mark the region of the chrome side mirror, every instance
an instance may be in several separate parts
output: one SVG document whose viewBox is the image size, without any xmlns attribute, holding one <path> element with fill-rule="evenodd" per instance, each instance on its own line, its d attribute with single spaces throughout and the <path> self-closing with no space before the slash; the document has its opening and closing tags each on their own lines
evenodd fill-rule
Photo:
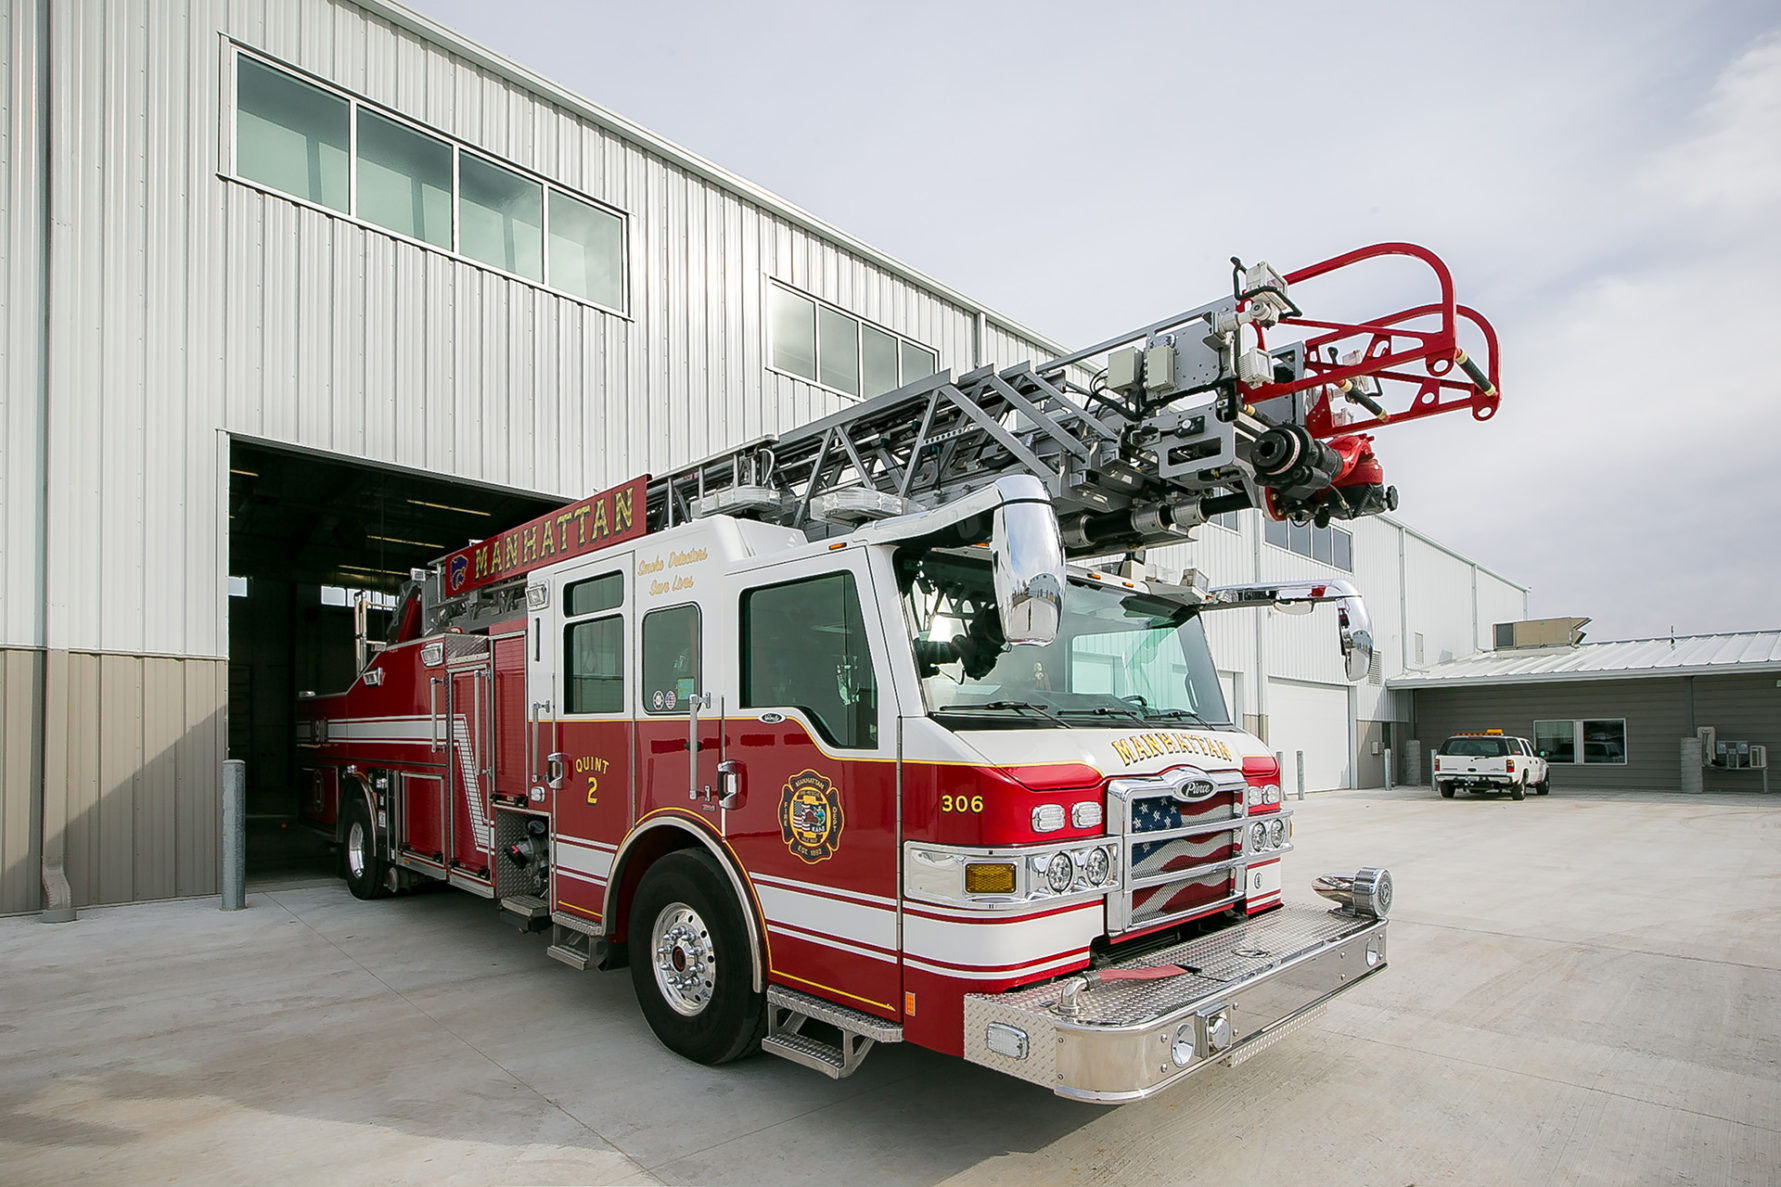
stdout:
<svg viewBox="0 0 1781 1187">
<path fill-rule="evenodd" d="M 992 530 L 993 577 L 1004 638 L 1010 645 L 1045 645 L 1055 640 L 1059 626 L 1065 582 L 1063 546 L 1056 516 L 1049 499 L 1037 498 L 999 503 L 995 509 Z"/>
<path fill-rule="evenodd" d="M 1357 595 L 1340 599 L 1337 604 L 1340 644 L 1346 667 L 1347 676 L 1351 682 L 1359 682 L 1367 677 L 1371 669 L 1374 652 L 1370 617 L 1362 598 Z"/>
</svg>

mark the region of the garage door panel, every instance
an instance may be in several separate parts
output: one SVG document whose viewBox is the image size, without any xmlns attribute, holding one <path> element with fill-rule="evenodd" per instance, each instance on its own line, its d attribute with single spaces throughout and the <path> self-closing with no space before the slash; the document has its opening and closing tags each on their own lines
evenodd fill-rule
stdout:
<svg viewBox="0 0 1781 1187">
<path fill-rule="evenodd" d="M 1296 789 L 1296 751 L 1304 751 L 1306 791 L 1313 791 L 1352 786 L 1349 768 L 1349 692 L 1346 686 L 1301 683 L 1276 679 L 1269 682 L 1269 746 L 1283 755 L 1282 785 L 1289 790 Z"/>
</svg>

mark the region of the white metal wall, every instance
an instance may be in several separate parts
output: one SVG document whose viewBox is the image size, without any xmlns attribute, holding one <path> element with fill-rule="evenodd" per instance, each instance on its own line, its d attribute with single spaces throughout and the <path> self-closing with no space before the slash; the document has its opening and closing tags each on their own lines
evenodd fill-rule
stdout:
<svg viewBox="0 0 1781 1187">
<path fill-rule="evenodd" d="M 937 349 L 942 367 L 971 367 L 978 314 L 939 285 L 924 285 L 791 210 L 756 201 L 707 166 L 613 132 L 620 121 L 546 99 L 443 34 L 417 35 L 418 17 L 346 0 L 96 0 L 51 6 L 52 205 L 61 235 L 52 261 L 50 582 L 47 630 L 34 633 L 27 610 L 7 610 L 0 642 L 183 656 L 224 655 L 224 430 L 557 495 L 572 496 L 642 471 L 661 471 L 731 444 L 834 411 L 843 398 L 765 368 L 762 306 L 765 278 L 777 278 Z M 229 170 L 225 55 L 230 38 L 628 213 L 630 317 L 610 314 L 220 177 Z M 988 337 L 1004 364 L 1055 353 L 996 321 Z"/>
<path fill-rule="evenodd" d="M 41 338 L 43 326 L 42 287 L 42 208 L 37 161 L 41 146 L 36 60 L 38 11 L 33 3 L 0 4 L 0 643 L 41 646 L 43 639 L 41 584 Z"/>
</svg>

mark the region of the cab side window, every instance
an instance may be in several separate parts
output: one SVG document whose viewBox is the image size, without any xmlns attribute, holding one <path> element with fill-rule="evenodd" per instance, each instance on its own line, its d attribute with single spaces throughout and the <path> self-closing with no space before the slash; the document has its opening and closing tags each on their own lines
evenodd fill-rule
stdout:
<svg viewBox="0 0 1781 1187">
<path fill-rule="evenodd" d="M 616 614 L 591 617 L 623 605 L 623 573 L 611 573 L 571 584 L 564 591 L 565 614 L 572 617 L 564 626 L 564 710 L 572 714 L 612 713 L 624 711 L 623 653 L 624 637 L 623 616 Z"/>
<path fill-rule="evenodd" d="M 743 595 L 741 614 L 742 681 L 741 703 L 744 708 L 794 707 L 807 713 L 826 742 L 841 748 L 872 748 L 878 746 L 878 696 L 873 662 L 852 574 L 844 572 L 749 591 Z"/>
<path fill-rule="evenodd" d="M 641 642 L 644 710 L 651 713 L 683 713 L 687 711 L 687 698 L 699 690 L 700 670 L 700 614 L 697 606 L 686 605 L 649 612 L 642 620 Z"/>
</svg>

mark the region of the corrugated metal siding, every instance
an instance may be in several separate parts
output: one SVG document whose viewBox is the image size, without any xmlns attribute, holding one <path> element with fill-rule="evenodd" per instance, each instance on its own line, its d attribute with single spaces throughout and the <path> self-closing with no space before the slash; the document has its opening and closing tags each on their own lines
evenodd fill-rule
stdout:
<svg viewBox="0 0 1781 1187">
<path fill-rule="evenodd" d="M 56 218 L 73 231 L 55 263 L 53 302 L 62 311 L 52 349 L 57 398 L 50 645 L 118 651 L 220 656 L 224 649 L 215 428 L 565 497 L 643 471 L 660 472 L 726 446 L 836 411 L 846 398 L 765 369 L 761 286 L 772 276 L 937 349 L 942 367 L 972 366 L 976 314 L 426 41 L 348 3 L 256 1 L 164 4 L 118 2 L 55 7 Z M 220 33 L 629 213 L 630 320 L 218 177 L 228 169 L 226 56 Z M 1052 353 L 999 327 L 989 336 L 1004 365 Z"/>
<path fill-rule="evenodd" d="M 1772 672 L 1748 675 L 1698 676 L 1693 678 L 1694 720 L 1697 726 L 1714 726 L 1719 740 L 1741 740 L 1768 747 L 1770 769 L 1768 777 L 1770 789 L 1781 789 L 1781 678 Z M 1704 782 L 1708 790 L 1754 791 L 1762 788 L 1762 776 L 1754 773 L 1707 770 Z"/>
<path fill-rule="evenodd" d="M 77 906 L 214 893 L 218 885 L 219 768 L 223 758 L 226 664 L 214 661 L 68 653 L 65 701 L 49 706 L 64 742 L 66 867 Z"/>
<path fill-rule="evenodd" d="M 1478 649 L 1473 590 L 1473 566 L 1412 535 L 1405 535 L 1405 574 L 1407 599 L 1417 607 L 1415 630 L 1425 636 L 1424 659 L 1430 664 L 1469 654 Z"/>
<path fill-rule="evenodd" d="M 41 779 L 43 656 L 41 651 L 0 649 L 0 915 L 38 910 L 41 906 L 40 854 L 33 822 L 32 791 Z"/>
<path fill-rule="evenodd" d="M 40 147 L 37 7 L 29 3 L 0 5 L 0 645 L 39 645 L 43 643 L 41 525 L 41 391 L 42 275 L 40 179 L 37 164 Z"/>
<path fill-rule="evenodd" d="M 1610 788 L 1661 791 L 1680 789 L 1679 741 L 1689 733 L 1682 678 L 1415 690 L 1415 732 L 1427 757 L 1449 735 L 1492 728 L 1532 739 L 1535 720 L 1626 719 L 1627 764 L 1554 764 L 1552 782 L 1555 795 L 1571 788 Z M 1425 778 L 1432 765 L 1425 756 L 1423 767 Z"/>
</svg>

